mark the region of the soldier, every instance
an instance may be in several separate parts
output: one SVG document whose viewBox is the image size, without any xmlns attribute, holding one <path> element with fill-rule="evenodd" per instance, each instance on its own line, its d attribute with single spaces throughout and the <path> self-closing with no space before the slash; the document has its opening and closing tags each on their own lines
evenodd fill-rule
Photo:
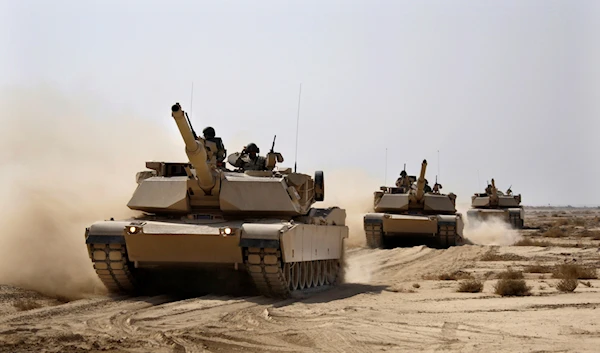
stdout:
<svg viewBox="0 0 600 353">
<path fill-rule="evenodd" d="M 397 180 L 396 182 L 396 186 L 399 188 L 403 187 L 405 183 L 405 179 L 407 178 L 407 174 L 406 171 L 403 170 L 400 174 L 400 176 Z"/>
<path fill-rule="evenodd" d="M 212 151 L 216 157 L 217 167 L 224 167 L 224 160 L 226 156 L 226 150 L 222 141 L 221 137 L 215 137 L 215 129 L 209 126 L 203 130 L 204 139 L 210 142 L 213 142 L 216 146 L 216 151 Z"/>
<path fill-rule="evenodd" d="M 261 171 L 268 170 L 266 167 L 266 158 L 258 155 L 260 151 L 257 145 L 253 143 L 250 143 L 243 149 L 240 155 L 233 165 L 238 168 L 245 170 L 257 170 Z"/>
<path fill-rule="evenodd" d="M 487 195 L 491 195 L 492 193 L 492 188 L 491 184 L 487 184 L 489 185 L 486 187 L 485 191 Z"/>
<path fill-rule="evenodd" d="M 424 190 L 425 193 L 429 193 L 432 192 L 432 188 L 429 185 L 427 179 L 425 179 L 425 183 Z"/>
</svg>

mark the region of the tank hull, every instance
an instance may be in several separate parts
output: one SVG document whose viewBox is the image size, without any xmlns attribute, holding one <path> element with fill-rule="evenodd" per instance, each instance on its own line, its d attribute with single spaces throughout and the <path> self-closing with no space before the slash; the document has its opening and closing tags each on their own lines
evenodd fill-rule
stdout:
<svg viewBox="0 0 600 353">
<path fill-rule="evenodd" d="M 447 248 L 453 246 L 463 244 L 463 233 L 464 225 L 461 214 L 449 215 L 420 215 L 377 213 L 369 213 L 364 216 L 364 228 L 367 241 L 367 245 L 371 248 L 385 248 L 402 247 L 420 245 L 425 245 L 438 248 Z"/>
<path fill-rule="evenodd" d="M 109 291 L 124 293 L 210 293 L 216 292 L 246 295 L 261 294 L 267 296 L 284 298 L 308 289 L 333 285 L 337 282 L 340 271 L 344 239 L 348 237 L 347 226 L 307 224 L 265 219 L 255 221 L 236 221 L 204 223 L 169 220 L 149 221 L 130 220 L 96 222 L 86 230 L 86 242 L 91 260 L 98 275 Z"/>
<path fill-rule="evenodd" d="M 498 209 L 471 209 L 467 211 L 467 218 L 469 222 L 485 222 L 491 220 L 499 220 L 509 224 L 512 228 L 517 229 L 522 229 L 524 226 L 524 212 L 523 208 L 500 208 Z"/>
</svg>

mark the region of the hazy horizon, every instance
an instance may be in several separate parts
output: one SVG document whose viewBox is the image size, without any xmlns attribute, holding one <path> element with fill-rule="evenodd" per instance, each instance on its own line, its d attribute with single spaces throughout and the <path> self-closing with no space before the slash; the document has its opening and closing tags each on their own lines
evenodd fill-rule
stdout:
<svg viewBox="0 0 600 353">
<path fill-rule="evenodd" d="M 427 177 L 431 184 L 438 173 L 444 192 L 456 192 L 459 202 L 468 202 L 473 192 L 482 192 L 486 181 L 494 178 L 502 191 L 512 184 L 513 193 L 522 194 L 524 205 L 600 205 L 600 168 L 593 153 L 599 150 L 600 63 L 600 3 L 592 1 L 344 1 L 262 2 L 61 1 L 53 2 L 0 0 L 0 42 L 4 55 L 0 56 L 0 89 L 39 98 L 42 91 L 50 102 L 57 97 L 85 106 L 86 119 L 99 120 L 115 129 L 127 128 L 135 138 L 136 127 L 119 125 L 125 117 L 135 117 L 137 123 L 152 125 L 165 133 L 154 142 L 165 145 L 165 157 L 185 161 L 184 148 L 170 114 L 170 106 L 177 101 L 189 112 L 192 81 L 194 86 L 192 122 L 198 133 L 208 124 L 214 127 L 230 153 L 253 141 L 266 153 L 270 147 L 273 135 L 277 135 L 277 149 L 285 156 L 284 166 L 294 166 L 298 88 L 302 82 L 298 159 L 298 171 L 324 170 L 326 179 L 334 171 L 361 169 L 371 179 L 392 185 L 406 162 L 408 174 L 418 174 L 422 159 L 429 161 Z M 156 159 L 156 148 L 134 154 L 128 162 L 143 169 L 145 160 Z M 44 114 L 44 102 L 37 101 L 40 120 L 53 118 Z"/>
</svg>

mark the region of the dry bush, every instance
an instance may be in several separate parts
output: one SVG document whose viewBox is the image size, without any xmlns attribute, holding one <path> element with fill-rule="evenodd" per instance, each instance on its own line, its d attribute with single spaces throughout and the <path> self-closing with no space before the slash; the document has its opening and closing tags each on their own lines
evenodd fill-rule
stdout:
<svg viewBox="0 0 600 353">
<path fill-rule="evenodd" d="M 413 286 L 413 288 L 418 288 L 416 289 L 420 288 L 420 284 L 419 283 L 415 283 L 411 286 Z"/>
<path fill-rule="evenodd" d="M 512 269 L 508 269 L 507 271 L 499 273 L 497 276 L 500 279 L 524 279 L 523 272 L 511 270 Z"/>
<path fill-rule="evenodd" d="M 549 273 L 553 272 L 551 267 L 538 264 L 533 264 L 535 265 L 526 266 L 524 267 L 523 272 L 528 273 Z"/>
<path fill-rule="evenodd" d="M 516 254 L 508 253 L 503 254 L 499 254 L 491 250 L 487 252 L 479 259 L 482 261 L 517 261 L 526 260 L 526 258 L 522 256 Z"/>
<path fill-rule="evenodd" d="M 531 295 L 531 287 L 527 286 L 525 280 L 521 279 L 500 279 L 495 286 L 495 293 L 504 296 L 527 296 Z"/>
<path fill-rule="evenodd" d="M 585 230 L 580 233 L 580 236 L 584 237 L 588 237 L 592 239 L 593 240 L 600 240 L 600 231 L 594 230 Z"/>
<path fill-rule="evenodd" d="M 577 226 L 584 226 L 585 224 L 585 220 L 581 218 L 577 218 L 572 220 L 572 223 Z"/>
<path fill-rule="evenodd" d="M 587 266 L 583 266 L 576 264 L 562 264 L 557 266 L 553 272 L 553 277 L 556 278 L 584 279 L 597 279 L 596 268 Z"/>
<path fill-rule="evenodd" d="M 525 238 L 513 244 L 516 246 L 532 246 L 547 247 L 552 246 L 552 243 L 551 243 L 547 241 L 542 241 L 532 240 L 528 238 Z"/>
<path fill-rule="evenodd" d="M 567 219 L 561 219 L 555 222 L 556 227 L 557 226 L 565 226 L 569 224 L 569 220 Z"/>
<path fill-rule="evenodd" d="M 564 231 L 559 228 L 554 227 L 541 234 L 541 236 L 551 238 L 559 238 L 567 236 L 567 235 Z"/>
<path fill-rule="evenodd" d="M 557 290 L 564 292 L 572 292 L 577 288 L 578 284 L 578 283 L 577 279 L 571 278 L 563 278 L 556 286 Z"/>
<path fill-rule="evenodd" d="M 480 281 L 475 279 L 470 279 L 472 280 L 468 280 L 460 282 L 457 292 L 462 292 L 477 293 L 482 291 L 484 286 L 483 282 Z"/>
<path fill-rule="evenodd" d="M 441 280 L 451 280 L 468 279 L 472 279 L 473 277 L 472 275 L 466 272 L 458 270 L 451 273 L 444 273 L 439 275 L 438 279 Z"/>
<path fill-rule="evenodd" d="M 13 303 L 13 305 L 17 310 L 21 311 L 25 311 L 40 308 L 41 306 L 39 303 L 31 299 L 19 299 Z"/>
</svg>

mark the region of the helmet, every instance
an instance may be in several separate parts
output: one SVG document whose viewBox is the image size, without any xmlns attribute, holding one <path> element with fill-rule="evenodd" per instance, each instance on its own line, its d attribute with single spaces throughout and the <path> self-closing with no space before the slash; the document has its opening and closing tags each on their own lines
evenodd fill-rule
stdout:
<svg viewBox="0 0 600 353">
<path fill-rule="evenodd" d="M 403 170 L 400 174 L 400 176 L 405 177 L 407 175 L 406 171 Z"/>
<path fill-rule="evenodd" d="M 203 134 L 205 138 L 214 138 L 215 136 L 215 132 L 214 128 L 210 127 L 206 127 L 203 131 Z"/>
<path fill-rule="evenodd" d="M 258 147 L 255 143 L 251 143 L 246 146 L 246 151 L 249 153 L 253 153 L 251 152 L 257 153 L 261 152 L 260 151 Z"/>
</svg>

